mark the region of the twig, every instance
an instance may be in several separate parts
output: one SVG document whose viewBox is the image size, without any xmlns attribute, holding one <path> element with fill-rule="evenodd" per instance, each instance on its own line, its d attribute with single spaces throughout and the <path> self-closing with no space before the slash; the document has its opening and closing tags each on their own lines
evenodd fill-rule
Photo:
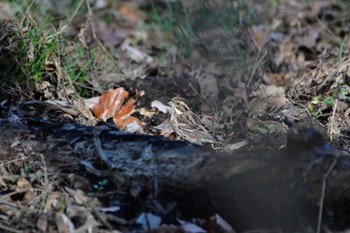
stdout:
<svg viewBox="0 0 350 233">
<path fill-rule="evenodd" d="M 25 13 L 25 14 L 29 14 L 29 11 L 32 6 L 34 2 L 34 0 L 32 1 L 31 2 L 28 7 Z"/>
<path fill-rule="evenodd" d="M 96 32 L 95 26 L 93 22 L 93 12 L 90 6 L 90 4 L 88 0 L 86 0 L 86 4 L 88 9 L 88 17 L 86 21 L 86 28 L 89 23 L 91 24 L 91 26 L 93 37 L 96 41 L 97 43 L 105 54 L 113 61 L 115 61 L 115 58 L 109 53 L 107 49 L 100 40 L 97 35 Z"/>
<path fill-rule="evenodd" d="M 265 49 L 261 55 L 261 51 L 260 54 L 255 61 L 253 69 L 250 75 L 250 77 L 249 81 L 246 86 L 249 87 L 251 83 L 255 73 L 256 73 L 256 71 L 263 60 L 266 56 L 267 55 L 267 51 L 266 53 Z"/>
<path fill-rule="evenodd" d="M 329 176 L 337 163 L 340 156 L 338 153 L 336 156 L 336 158 L 331 165 L 326 173 L 323 178 L 322 185 L 322 190 L 320 200 L 320 205 L 318 217 L 317 230 L 317 231 L 315 232 L 320 233 L 321 229 L 322 219 L 324 203 L 325 193 L 326 187 L 326 183 Z"/>
<path fill-rule="evenodd" d="M 13 229 L 13 225 L 12 227 L 8 227 L 3 225 L 0 223 L 0 229 L 6 230 L 4 231 L 7 232 L 21 233 L 23 231 L 20 231 Z"/>
<path fill-rule="evenodd" d="M 47 37 L 46 39 L 49 39 L 55 37 L 63 32 L 66 28 L 72 21 L 74 17 L 75 17 L 82 5 L 84 1 L 85 0 L 81 0 L 78 5 L 77 7 L 69 19 L 67 23 L 63 26 L 62 27 L 59 31 L 54 34 Z"/>
<path fill-rule="evenodd" d="M 335 114 L 337 107 L 338 103 L 338 99 L 336 99 L 335 102 L 333 111 L 330 122 L 330 133 L 329 131 L 330 136 L 330 140 L 333 141 L 333 128 L 335 116 Z"/>
<path fill-rule="evenodd" d="M 49 182 L 47 169 L 47 165 L 43 154 L 41 152 L 40 156 L 42 160 L 43 166 L 43 168 L 42 168 L 44 172 L 44 180 L 45 184 L 44 184 L 46 188 L 48 186 Z"/>
</svg>

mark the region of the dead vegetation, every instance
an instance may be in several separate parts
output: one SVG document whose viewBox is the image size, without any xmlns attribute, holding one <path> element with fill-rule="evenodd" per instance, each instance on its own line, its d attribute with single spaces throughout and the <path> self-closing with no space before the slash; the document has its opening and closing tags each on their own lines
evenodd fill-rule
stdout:
<svg viewBox="0 0 350 233">
<path fill-rule="evenodd" d="M 286 145 L 287 131 L 301 127 L 315 127 L 340 154 L 349 151 L 349 21 L 346 2 L 340 1 L 242 1 L 152 1 L 62 0 L 63 1 L 1 2 L 0 45 L 0 124 L 3 132 L 0 153 L 0 229 L 7 232 L 115 232 L 119 231 L 144 232 L 200 232 L 202 227 L 208 232 L 216 232 L 215 226 L 232 233 L 235 227 L 243 231 L 252 227 L 228 225 L 210 204 L 208 216 L 188 216 L 204 218 L 191 223 L 181 219 L 188 214 L 176 211 L 177 204 L 183 209 L 184 203 L 174 203 L 171 188 L 187 189 L 198 181 L 214 181 L 221 168 L 225 173 L 218 176 L 227 178 L 241 188 L 235 177 L 247 171 L 264 167 L 270 156 Z M 319 201 L 316 224 L 301 229 L 318 232 L 325 231 L 334 232 L 349 229 L 348 216 L 340 212 L 347 210 L 349 204 L 344 194 L 331 195 L 327 189 L 327 179 L 331 178 L 334 187 L 340 190 L 335 173 L 340 172 L 347 178 L 347 173 L 339 168 L 339 161 L 335 158 L 334 163 L 327 161 L 314 173 L 316 182 L 314 195 L 307 200 Z M 205 126 L 222 141 L 218 146 L 199 148 L 178 140 L 169 123 L 171 111 L 167 103 L 175 96 L 181 96 L 187 100 L 192 111 L 200 115 Z M 211 158 L 225 153 L 249 159 L 234 166 L 234 158 L 221 167 L 210 170 Z M 296 147 L 321 141 L 320 134 L 307 134 L 297 142 Z M 265 177 L 261 170 L 261 184 L 274 185 Z M 266 174 L 277 175 L 272 168 Z M 323 148 L 324 154 L 335 154 Z M 345 197 L 338 202 L 337 195 Z M 314 147 L 324 146 L 321 142 Z M 345 202 L 342 210 L 340 202 Z"/>
</svg>

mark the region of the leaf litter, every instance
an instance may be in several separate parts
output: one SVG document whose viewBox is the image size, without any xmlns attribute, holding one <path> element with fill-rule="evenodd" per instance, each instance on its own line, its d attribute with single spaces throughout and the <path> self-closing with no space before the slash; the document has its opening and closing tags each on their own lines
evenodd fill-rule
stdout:
<svg viewBox="0 0 350 233">
<path fill-rule="evenodd" d="M 216 11 L 225 14 L 224 8 L 236 10 L 236 4 L 214 6 L 216 1 L 207 5 L 184 3 L 185 10 L 192 13 L 194 35 L 187 44 L 193 46 L 192 57 L 181 57 L 169 47 L 160 46 L 151 39 L 152 35 L 165 40 L 169 36 L 158 29 L 148 31 L 146 25 L 152 21 L 149 16 L 151 6 L 137 1 L 129 3 L 112 3 L 108 1 L 95 1 L 95 5 L 82 1 L 91 10 L 84 14 L 73 14 L 63 33 L 70 41 L 57 51 L 48 53 L 43 64 L 43 74 L 34 86 L 24 83 L 13 86 L 6 81 L 1 86 L 2 99 L 9 99 L 1 108 L 1 115 L 7 113 L 18 117 L 13 119 L 29 118 L 28 122 L 60 125 L 62 119 L 68 122 L 65 129 L 77 129 L 70 121 L 87 125 L 95 125 L 98 119 L 106 120 L 106 125 L 112 123 L 125 132 L 134 132 L 175 137 L 168 123 L 170 114 L 165 104 L 174 96 L 187 97 L 194 112 L 202 112 L 203 119 L 213 119 L 213 131 L 224 138 L 226 145 L 220 150 L 236 150 L 235 145 L 251 149 L 265 141 L 277 140 L 266 147 L 275 150 L 285 143 L 286 130 L 291 126 L 312 125 L 328 136 L 335 147 L 345 151 L 349 151 L 347 130 L 349 126 L 349 64 L 349 43 L 345 8 L 342 4 L 331 1 L 280 1 L 270 8 L 263 3 L 248 4 L 260 19 L 259 24 L 250 22 L 243 26 L 232 19 L 239 27 L 228 34 L 225 27 L 215 27 L 215 21 L 206 21 L 207 28 L 194 24 Z M 17 135 L 11 147 L 15 152 L 1 166 L 1 186 L 4 193 L 1 207 L 7 221 L 18 216 L 16 210 L 35 208 L 24 215 L 19 229 L 39 229 L 44 232 L 84 232 L 119 227 L 134 226 L 137 217 L 141 226 L 150 226 L 147 218 L 158 224 L 151 225 L 160 231 L 181 232 L 187 229 L 158 223 L 158 216 L 145 212 L 131 220 L 124 216 L 110 215 L 101 210 L 113 210 L 105 207 L 95 198 L 89 197 L 88 192 L 105 195 L 111 192 L 115 195 L 123 195 L 122 188 L 132 176 L 158 179 L 150 170 L 142 167 L 144 160 L 156 158 L 153 146 L 143 145 L 144 151 L 142 158 L 126 159 L 131 155 L 114 154 L 111 144 L 99 142 L 96 138 L 88 144 L 75 144 L 75 153 L 83 149 L 92 154 L 98 144 L 100 159 L 117 171 L 130 166 L 130 177 L 120 177 L 119 187 L 114 191 L 97 178 L 106 171 L 90 159 L 82 159 L 80 165 L 95 176 L 95 185 L 91 187 L 91 180 L 77 168 L 71 168 L 70 176 L 74 181 L 68 182 L 56 171 L 49 171 L 45 159 L 41 154 L 31 150 L 30 137 Z M 19 34 L 22 38 L 35 21 L 28 15 L 16 31 L 9 22 L 1 24 L 4 32 L 0 38 L 1 48 L 8 57 L 21 42 L 12 36 Z M 31 42 L 23 56 L 28 62 L 37 60 L 37 50 L 42 51 L 45 43 L 36 45 Z M 124 164 L 113 164 L 114 156 L 126 156 Z M 0 18 L 8 18 L 10 14 L 6 3 Z M 99 100 L 87 106 L 86 98 L 98 98 Z M 131 149 L 135 146 L 131 141 L 120 146 Z M 31 214 L 36 214 L 36 227 L 31 223 Z M 132 186 L 134 193 L 141 193 L 139 185 Z M 115 212 L 126 209 L 117 203 Z M 166 12 L 162 0 L 157 8 Z M 68 156 L 71 151 L 62 149 L 62 155 Z M 83 136 L 79 135 L 72 139 L 75 143 Z M 2 229 L 10 229 L 9 225 L 0 224 Z M 49 34 L 43 34 L 40 38 L 50 38 Z M 177 46 L 181 48 L 181 42 L 177 37 Z M 33 78 L 34 74 L 26 72 L 27 76 Z M 178 225 L 189 223 L 179 220 Z M 191 229 L 203 230 L 191 225 Z M 224 229 L 233 229 L 224 224 Z M 66 64 L 72 64 L 67 71 Z M 168 41 L 160 42 L 166 44 L 172 44 Z M 114 180 L 119 175 L 115 171 Z M 70 160 L 61 162 L 69 164 Z M 183 23 L 185 17 L 178 22 Z"/>
</svg>

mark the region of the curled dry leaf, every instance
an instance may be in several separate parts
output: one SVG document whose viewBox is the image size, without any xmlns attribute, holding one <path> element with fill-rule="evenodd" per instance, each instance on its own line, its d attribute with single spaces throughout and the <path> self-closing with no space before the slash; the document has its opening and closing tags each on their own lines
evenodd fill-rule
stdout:
<svg viewBox="0 0 350 233">
<path fill-rule="evenodd" d="M 96 96 L 98 97 L 87 98 L 89 99 L 84 99 L 84 103 L 89 109 L 93 109 L 93 108 L 98 102 L 100 97 Z"/>
<path fill-rule="evenodd" d="M 139 130 L 143 124 L 143 123 L 136 118 L 137 117 L 130 116 L 132 113 L 134 109 L 134 105 L 136 101 L 133 99 L 129 99 L 127 103 L 121 107 L 120 111 L 119 112 L 115 118 L 113 120 L 116 125 L 120 128 L 125 130 L 126 131 L 131 132 L 135 132 Z"/>
<path fill-rule="evenodd" d="M 93 113 L 96 118 L 100 119 L 113 118 L 114 123 L 120 128 L 130 132 L 139 130 L 143 124 L 142 122 L 135 117 L 129 115 L 133 112 L 136 100 L 132 99 L 129 99 L 126 104 L 123 104 L 125 99 L 130 95 L 124 88 L 121 87 L 113 90 L 109 90 L 100 97 L 99 101 L 93 108 Z M 133 124 L 133 127 L 127 127 L 132 124 Z M 135 123 L 137 126 L 139 127 L 135 127 Z"/>
<path fill-rule="evenodd" d="M 139 131 L 144 124 L 137 119 L 136 117 L 130 116 L 129 117 L 124 120 L 123 120 L 120 118 L 114 118 L 113 120 L 114 122 L 117 126 L 125 131 L 130 132 L 135 132 Z"/>
<path fill-rule="evenodd" d="M 99 101 L 93 108 L 93 115 L 99 119 L 104 119 L 112 117 L 115 117 L 120 109 L 124 101 L 124 99 L 128 97 L 128 92 L 124 90 L 125 89 L 121 87 L 116 89 L 111 89 L 106 92 L 100 97 Z"/>
<path fill-rule="evenodd" d="M 34 193 L 31 185 L 29 182 L 29 181 L 22 177 L 17 180 L 17 184 L 16 191 L 19 192 L 24 192 L 24 195 L 22 199 L 20 200 L 23 205 L 27 205 L 35 198 L 35 194 Z"/>
<path fill-rule="evenodd" d="M 129 99 L 127 103 L 125 105 L 121 106 L 121 107 L 117 115 L 116 114 L 116 118 L 124 120 L 128 118 L 132 112 L 134 108 L 134 106 L 136 101 L 133 99 Z"/>
</svg>

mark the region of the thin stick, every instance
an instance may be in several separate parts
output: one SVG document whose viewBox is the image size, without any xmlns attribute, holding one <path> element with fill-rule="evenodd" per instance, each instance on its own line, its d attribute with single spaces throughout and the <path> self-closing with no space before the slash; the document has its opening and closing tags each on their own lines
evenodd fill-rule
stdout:
<svg viewBox="0 0 350 233">
<path fill-rule="evenodd" d="M 63 32 L 70 23 L 71 25 L 71 23 L 73 19 L 76 15 L 81 7 L 84 1 L 85 0 L 81 0 L 78 5 L 77 7 L 69 19 L 67 23 L 63 26 L 62 27 L 59 31 L 54 34 L 47 37 L 46 39 L 49 39 L 55 37 Z"/>
<path fill-rule="evenodd" d="M 249 87 L 255 74 L 257 69 L 265 57 L 266 57 L 267 53 L 265 50 L 264 50 L 262 54 L 261 55 L 261 51 L 260 53 L 256 60 L 255 61 L 255 62 L 252 72 L 251 72 L 249 81 L 246 86 Z"/>
<path fill-rule="evenodd" d="M 330 136 L 330 140 L 333 141 L 333 128 L 335 116 L 336 108 L 337 110 L 338 99 L 336 99 L 335 102 L 333 111 L 330 123 L 330 133 L 329 131 Z"/>
<path fill-rule="evenodd" d="M 7 232 L 21 233 L 23 231 L 20 231 L 13 229 L 13 225 L 12 227 L 8 227 L 1 224 L 0 225 L 0 229 L 2 229 L 6 231 Z"/>
<path fill-rule="evenodd" d="M 88 17 L 86 21 L 86 28 L 89 23 L 90 23 L 92 31 L 93 37 L 96 41 L 105 54 L 106 55 L 113 61 L 115 61 L 115 58 L 109 53 L 107 49 L 100 40 L 97 35 L 96 32 L 95 26 L 93 20 L 93 12 L 90 6 L 90 4 L 88 0 L 86 0 L 86 4 L 88 9 Z"/>
<path fill-rule="evenodd" d="M 329 176 L 337 163 L 340 156 L 339 155 L 335 155 L 337 156 L 336 158 L 331 165 L 326 173 L 323 178 L 322 186 L 322 190 L 320 200 L 320 205 L 318 217 L 317 231 L 315 232 L 320 233 L 321 230 L 322 218 L 324 203 L 325 193 L 326 187 L 326 183 Z"/>
</svg>

